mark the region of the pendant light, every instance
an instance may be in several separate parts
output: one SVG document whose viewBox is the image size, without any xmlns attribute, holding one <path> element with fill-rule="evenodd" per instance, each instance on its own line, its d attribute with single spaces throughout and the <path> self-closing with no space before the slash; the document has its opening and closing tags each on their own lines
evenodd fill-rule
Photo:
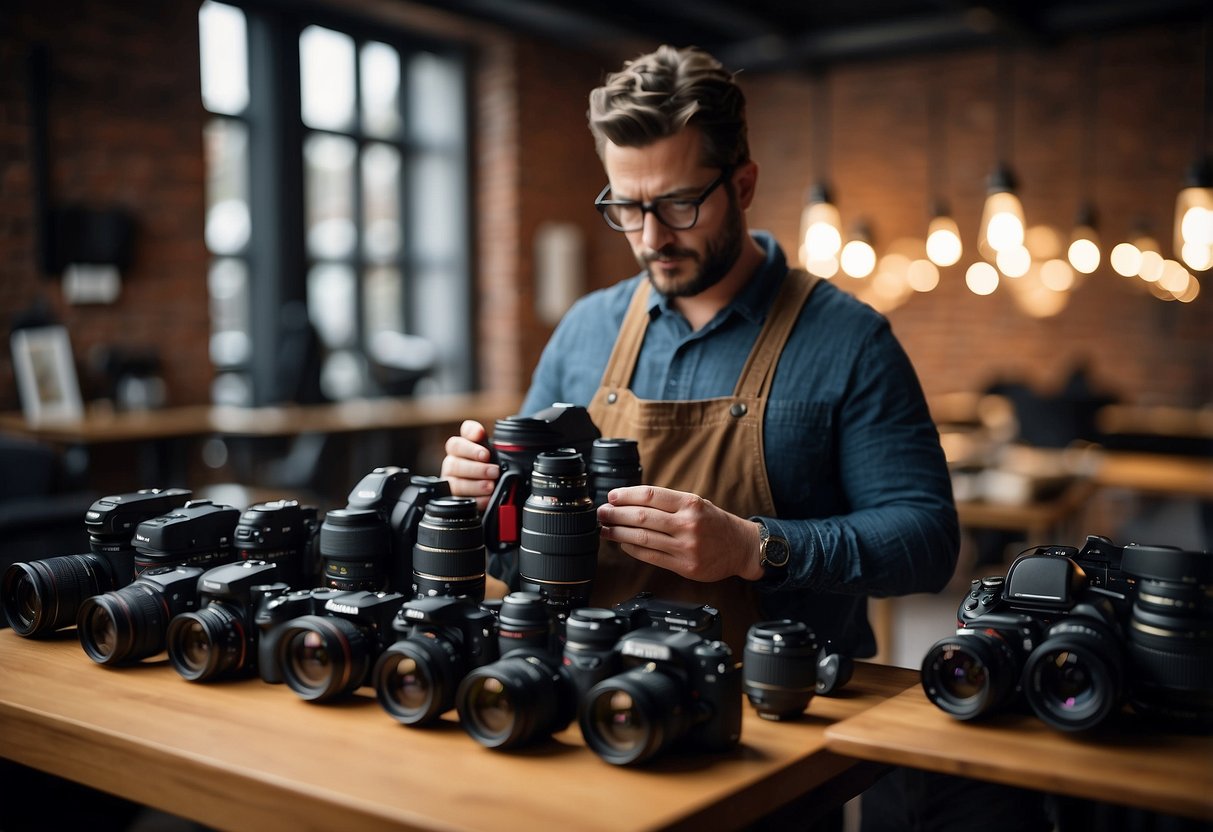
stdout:
<svg viewBox="0 0 1213 832">
<path fill-rule="evenodd" d="M 826 278 L 833 277 L 839 270 L 839 253 L 842 246 L 841 221 L 839 211 L 833 203 L 827 181 L 830 125 L 829 114 L 828 78 L 818 75 L 813 84 L 815 103 L 811 127 L 813 142 L 813 157 L 816 168 L 816 182 L 809 190 L 801 217 L 801 239 L 800 260 L 805 269 L 815 275 Z"/>
<path fill-rule="evenodd" d="M 1017 181 L 1009 166 L 1013 133 L 1012 113 L 1014 101 L 1010 47 L 1005 45 L 998 50 L 999 93 L 998 122 L 996 132 L 997 165 L 987 181 L 987 195 L 981 219 L 978 248 L 988 260 L 995 260 L 999 252 L 1023 247 L 1025 226 L 1023 207 L 1016 194 Z"/>
<path fill-rule="evenodd" d="M 1083 106 L 1083 121 L 1079 146 L 1079 162 L 1080 202 L 1067 251 L 1067 260 L 1074 271 L 1082 275 L 1091 274 L 1098 268 L 1101 258 L 1100 242 L 1096 227 L 1096 215 L 1092 198 L 1096 156 L 1098 145 L 1096 133 L 1099 88 L 1098 79 L 1099 53 L 1099 40 L 1093 37 L 1091 44 L 1088 71 L 1089 88 Z"/>
<path fill-rule="evenodd" d="M 928 174 L 931 192 L 931 218 L 927 229 L 926 250 L 928 259 L 937 266 L 946 267 L 958 262 L 963 252 L 963 248 L 957 224 L 950 214 L 946 199 L 942 195 L 946 187 L 946 161 L 948 157 L 946 144 L 947 122 L 946 102 L 940 77 L 934 77 L 929 85 L 927 106 L 928 162 Z"/>
<path fill-rule="evenodd" d="M 1211 112 L 1213 114 L 1213 63 L 1210 59 L 1212 15 L 1206 17 L 1203 32 L 1203 97 L 1196 152 L 1197 160 L 1190 168 L 1183 187 L 1176 199 L 1174 227 L 1174 255 L 1195 271 L 1207 271 L 1213 264 L 1213 157 L 1210 153 L 1209 137 Z"/>
</svg>

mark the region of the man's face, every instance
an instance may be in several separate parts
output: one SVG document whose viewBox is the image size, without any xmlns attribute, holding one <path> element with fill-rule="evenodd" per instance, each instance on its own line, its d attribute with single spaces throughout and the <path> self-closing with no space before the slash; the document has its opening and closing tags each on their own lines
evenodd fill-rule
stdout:
<svg viewBox="0 0 1213 832">
<path fill-rule="evenodd" d="M 715 285 L 727 275 L 740 254 L 745 234 L 742 210 L 734 197 L 731 183 L 725 182 L 715 189 L 699 207 L 697 223 L 688 230 L 672 230 L 651 212 L 646 212 L 642 229 L 625 233 L 639 265 L 646 270 L 653 286 L 666 297 L 688 297 L 696 295 Z M 701 138 L 698 130 L 689 127 L 678 134 L 643 147 L 623 147 L 607 142 L 603 157 L 613 199 L 648 203 L 656 199 L 675 197 L 695 199 L 722 173 L 720 169 L 701 165 Z"/>
</svg>

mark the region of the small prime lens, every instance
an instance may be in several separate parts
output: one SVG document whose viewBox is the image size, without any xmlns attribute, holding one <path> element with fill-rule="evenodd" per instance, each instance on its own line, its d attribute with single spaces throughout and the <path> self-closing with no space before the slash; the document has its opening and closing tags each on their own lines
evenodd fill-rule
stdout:
<svg viewBox="0 0 1213 832">
<path fill-rule="evenodd" d="M 468 497 L 446 497 L 428 501 L 417 530 L 417 539 L 413 551 L 413 589 L 416 596 L 441 596 L 469 598 L 478 602 L 484 599 L 487 554 L 483 527 L 474 498 Z"/>
<path fill-rule="evenodd" d="M 589 691 L 580 719 L 583 737 L 592 750 L 609 763 L 620 765 L 638 764 L 650 759 L 682 737 L 690 726 L 689 717 L 682 703 L 683 691 L 679 681 L 660 669 L 640 666 L 601 682 Z"/>
<path fill-rule="evenodd" d="M 223 603 L 211 603 L 203 609 L 178 615 L 170 622 L 166 636 L 166 641 L 170 662 L 182 677 L 191 681 L 205 681 L 230 671 L 237 671 L 248 665 L 250 658 L 247 648 L 249 643 L 242 619 Z"/>
<path fill-rule="evenodd" d="M 604 438 L 593 441 L 587 466 L 592 500 L 596 507 L 607 503 L 607 496 L 611 489 L 642 484 L 642 470 L 637 442 L 631 439 L 619 438 Z"/>
<path fill-rule="evenodd" d="M 564 608 L 583 606 L 588 602 L 592 582 L 596 572 L 599 537 L 596 509 L 589 495 L 585 465 L 580 453 L 570 449 L 538 454 L 531 476 L 531 493 L 523 505 L 519 570 L 523 589 L 539 591 L 554 605 Z"/>
<path fill-rule="evenodd" d="M 1070 617 L 1054 624 L 1028 658 L 1024 670 L 1024 695 L 1033 711 L 1042 721 L 1059 730 L 1068 731 L 1086 730 L 1101 723 L 1119 707 L 1121 701 L 1122 661 L 1118 635 L 1102 622 L 1091 619 Z"/>
<path fill-rule="evenodd" d="M 377 591 L 386 589 L 388 581 L 388 561 L 391 549 L 389 529 L 377 511 L 371 509 L 334 509 L 326 514 L 320 529 L 319 549 L 322 561 L 322 573 L 325 586 L 347 591 L 362 590 Z"/>
<path fill-rule="evenodd" d="M 1015 684 L 1020 674 L 1013 654 L 1001 638 L 982 632 L 945 639 L 935 644 L 924 657 L 921 670 L 922 684 L 926 697 L 938 707 L 958 719 L 969 720 L 994 711 L 1006 704 L 1015 692 Z"/>
<path fill-rule="evenodd" d="M 108 558 L 92 554 L 74 554 L 10 565 L 5 571 L 0 589 L 5 617 L 15 633 L 27 637 L 39 635 L 74 625 L 82 602 L 89 597 L 113 590 L 117 584 Z"/>
<path fill-rule="evenodd" d="M 325 701 L 356 689 L 366 677 L 370 664 L 371 645 L 362 629 L 347 619 L 306 614 L 288 624 L 279 642 L 277 658 L 285 683 L 303 699 L 311 701 Z"/>
<path fill-rule="evenodd" d="M 498 614 L 498 653 L 503 656 L 516 650 L 524 649 L 532 653 L 552 651 L 554 644 L 552 615 L 543 597 L 537 592 L 518 591 L 507 594 L 502 600 Z"/>
<path fill-rule="evenodd" d="M 761 717 L 776 721 L 793 718 L 803 712 L 816 691 L 817 678 L 816 667 L 818 644 L 815 635 L 804 622 L 784 619 L 757 623 L 748 630 L 744 649 L 743 684 L 746 695 Z"/>
<path fill-rule="evenodd" d="M 460 685 L 455 700 L 461 724 L 470 736 L 485 747 L 500 749 L 519 747 L 563 729 L 570 723 L 575 713 L 576 704 L 571 690 L 554 659 L 547 661 L 538 656 L 518 654 L 470 671 Z"/>
</svg>

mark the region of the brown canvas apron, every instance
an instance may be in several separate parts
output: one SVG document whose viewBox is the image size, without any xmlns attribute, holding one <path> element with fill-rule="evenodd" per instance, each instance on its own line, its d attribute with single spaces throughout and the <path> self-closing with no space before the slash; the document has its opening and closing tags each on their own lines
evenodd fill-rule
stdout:
<svg viewBox="0 0 1213 832">
<path fill-rule="evenodd" d="M 648 324 L 649 282 L 641 280 L 632 299 L 600 384 L 588 411 L 604 437 L 632 438 L 638 442 L 644 482 L 693 493 L 740 517 L 776 515 L 764 461 L 763 426 L 765 409 L 776 364 L 803 305 L 818 279 L 793 269 L 783 283 L 730 397 L 685 401 L 640 400 L 629 388 Z M 739 658 L 748 626 L 761 618 L 751 583 L 736 577 L 713 583 L 696 582 L 627 556 L 616 544 L 603 541 L 591 601 L 595 606 L 610 606 L 647 589 L 657 597 L 708 604 L 720 610 L 725 639 Z"/>
</svg>

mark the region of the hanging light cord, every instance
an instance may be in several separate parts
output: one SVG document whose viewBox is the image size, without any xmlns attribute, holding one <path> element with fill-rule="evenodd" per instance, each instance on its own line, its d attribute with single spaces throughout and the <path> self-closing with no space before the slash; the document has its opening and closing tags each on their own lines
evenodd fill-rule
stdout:
<svg viewBox="0 0 1213 832">
<path fill-rule="evenodd" d="M 1080 205 L 1089 206 L 1093 196 L 1097 152 L 1098 148 L 1097 129 L 1099 87 L 1098 71 L 1100 62 L 1100 41 L 1098 35 L 1092 35 L 1087 72 L 1089 84 L 1083 111 L 1082 138 L 1080 144 L 1079 163 Z"/>
<path fill-rule="evenodd" d="M 947 101 L 940 82 L 943 74 L 937 66 L 930 74 L 926 109 L 928 141 L 928 174 L 930 194 L 930 209 L 932 214 L 945 211 L 946 200 L 943 195 L 947 187 Z"/>
</svg>

